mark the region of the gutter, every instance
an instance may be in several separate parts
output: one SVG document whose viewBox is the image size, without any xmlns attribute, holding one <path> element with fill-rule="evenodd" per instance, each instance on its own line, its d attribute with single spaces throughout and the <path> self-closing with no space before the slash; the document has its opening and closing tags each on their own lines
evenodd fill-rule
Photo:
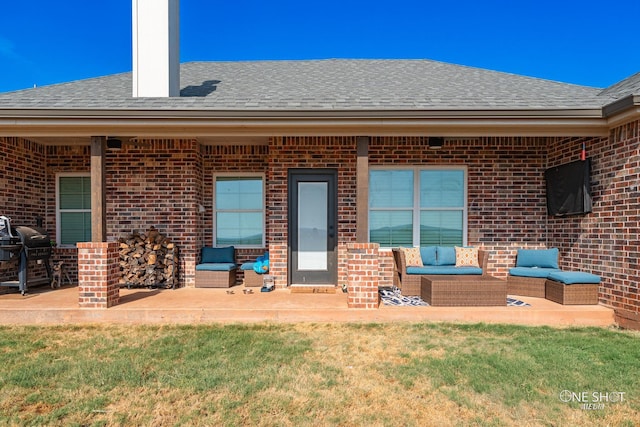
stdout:
<svg viewBox="0 0 640 427">
<path fill-rule="evenodd" d="M 222 111 L 196 110 L 34 110 L 0 110 L 0 136 L 42 137 L 63 136 L 86 137 L 94 135 L 136 135 L 142 137 L 257 136 L 297 136 L 301 135 L 328 136 L 342 135 L 417 136 L 433 135 L 450 136 L 607 136 L 608 124 L 600 109 L 550 110 L 468 110 L 400 111 L 370 110 L 366 111 L 334 110 L 326 111 L 256 110 Z"/>
<path fill-rule="evenodd" d="M 328 117 L 343 118 L 357 118 L 416 117 L 426 118 L 433 117 L 480 117 L 484 118 L 499 117 L 581 117 L 602 118 L 602 112 L 601 108 L 551 109 L 492 109 L 488 110 L 476 109 L 467 110 L 453 109 L 429 110 L 386 110 L 382 109 L 358 110 L 313 109 L 315 110 L 259 109 L 251 110 L 245 109 L 205 110 L 183 109 L 144 109 L 140 110 L 126 109 L 66 109 L 52 108 L 48 109 L 38 108 L 23 108 L 19 109 L 0 109 L 0 118 L 16 116 L 23 117 L 62 117 L 66 118 L 79 117 L 135 117 L 156 118 L 177 117 L 200 118 L 220 118 L 225 117 L 248 118 L 271 118 L 275 117 L 300 118 L 324 118 Z"/>
<path fill-rule="evenodd" d="M 640 95 L 634 95 L 632 94 L 611 103 L 603 107 L 603 115 L 607 120 L 609 126 L 615 126 L 627 121 L 633 120 L 640 117 Z"/>
</svg>

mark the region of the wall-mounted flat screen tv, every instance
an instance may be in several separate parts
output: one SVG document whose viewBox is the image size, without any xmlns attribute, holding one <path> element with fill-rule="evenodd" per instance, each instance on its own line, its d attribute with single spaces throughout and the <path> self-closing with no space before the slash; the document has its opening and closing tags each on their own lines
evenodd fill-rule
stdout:
<svg viewBox="0 0 640 427">
<path fill-rule="evenodd" d="M 580 160 L 568 163 L 547 169 L 544 174 L 546 183 L 546 197 L 548 214 L 555 216 L 565 216 L 586 214 L 592 211 L 592 204 L 590 178 L 591 161 L 588 157 L 586 160 Z"/>
</svg>

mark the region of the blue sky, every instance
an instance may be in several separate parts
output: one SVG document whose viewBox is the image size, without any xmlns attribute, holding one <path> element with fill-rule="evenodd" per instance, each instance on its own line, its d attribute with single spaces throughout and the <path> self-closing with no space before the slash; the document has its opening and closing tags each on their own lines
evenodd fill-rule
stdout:
<svg viewBox="0 0 640 427">
<path fill-rule="evenodd" d="M 640 0 L 619 0 L 615 2 L 560 0 L 460 1 L 398 0 L 388 2 L 352 0 L 269 0 L 181 0 L 181 61 L 223 61 L 277 59 L 376 58 L 429 59 L 590 86 L 605 87 L 640 71 L 639 37 L 636 28 L 637 18 L 640 14 Z M 131 71 L 131 0 L 81 1 L 16 0 L 0 2 L 0 92 Z"/>
</svg>

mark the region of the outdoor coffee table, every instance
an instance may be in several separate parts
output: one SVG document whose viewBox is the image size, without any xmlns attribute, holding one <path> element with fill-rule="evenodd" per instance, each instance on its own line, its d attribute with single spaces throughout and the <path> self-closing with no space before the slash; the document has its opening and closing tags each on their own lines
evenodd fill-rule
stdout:
<svg viewBox="0 0 640 427">
<path fill-rule="evenodd" d="M 507 290 L 506 281 L 491 276 L 483 275 L 474 276 L 438 275 L 433 275 L 429 276 L 422 276 L 421 281 L 421 299 L 432 306 L 506 306 Z"/>
</svg>

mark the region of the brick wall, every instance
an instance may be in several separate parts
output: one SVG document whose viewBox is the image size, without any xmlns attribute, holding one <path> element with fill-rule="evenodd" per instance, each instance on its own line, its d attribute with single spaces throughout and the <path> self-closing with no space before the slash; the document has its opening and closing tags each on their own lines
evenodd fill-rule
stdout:
<svg viewBox="0 0 640 427">
<path fill-rule="evenodd" d="M 45 151 L 46 155 L 46 216 L 46 229 L 50 232 L 52 239 L 56 239 L 57 228 L 56 219 L 56 178 L 59 173 L 90 173 L 90 167 L 91 159 L 89 146 L 48 146 Z M 68 248 L 56 247 L 53 253 L 53 262 L 63 261 L 65 270 L 73 282 L 77 284 L 78 278 L 77 258 L 78 253 L 76 248 Z"/>
<path fill-rule="evenodd" d="M 278 137 L 271 140 L 268 157 L 269 163 L 267 186 L 267 204 L 269 212 L 268 225 L 268 239 L 270 246 L 278 249 L 276 253 L 270 252 L 271 273 L 275 276 L 276 285 L 281 286 L 287 282 L 286 272 L 287 256 L 282 247 L 286 248 L 288 240 L 287 221 L 288 210 L 287 201 L 288 169 L 293 168 L 334 168 L 338 170 L 338 283 L 347 283 L 346 244 L 355 241 L 356 225 L 356 137 Z"/>
<path fill-rule="evenodd" d="M 608 138 L 448 138 L 441 150 L 428 150 L 425 138 L 373 137 L 370 143 L 370 165 L 466 165 L 468 172 L 468 244 L 487 248 L 491 253 L 489 273 L 504 277 L 515 261 L 515 250 L 521 247 L 560 247 L 562 268 L 591 271 L 603 277 L 600 300 L 622 312 L 638 313 L 639 254 L 638 250 L 640 154 L 640 123 L 636 121 L 614 128 Z M 336 168 L 339 172 L 339 284 L 347 280 L 347 245 L 355 241 L 356 217 L 356 139 L 351 137 L 278 137 L 271 139 L 268 146 L 231 145 L 203 146 L 193 140 L 153 140 L 140 147 L 125 146 L 121 152 L 107 152 L 108 234 L 110 239 L 153 225 L 177 243 L 181 250 L 183 284 L 191 285 L 193 269 L 201 247 L 212 243 L 212 175 L 217 172 L 258 172 L 266 174 L 267 246 L 271 251 L 271 266 L 279 284 L 286 283 L 287 249 L 287 172 L 289 168 Z M 3 212 L 14 218 L 14 223 L 31 223 L 37 215 L 45 216 L 45 227 L 55 236 L 55 176 L 57 172 L 90 172 L 90 147 L 68 146 L 44 146 L 19 138 L 0 138 L 0 186 L 17 190 L 2 194 Z M 592 180 L 594 212 L 586 216 L 559 218 L 547 217 L 543 173 L 546 168 L 579 158 L 582 142 L 586 143 L 588 154 L 593 160 Z M 391 284 L 392 265 L 390 256 L 383 251 L 379 260 L 380 285 Z M 265 248 L 238 251 L 238 262 L 254 260 Z M 76 256 L 75 249 L 57 248 L 55 258 L 73 260 Z M 205 207 L 205 213 L 198 212 L 199 204 Z"/>
<path fill-rule="evenodd" d="M 117 242 L 82 242 L 77 244 L 78 249 L 79 303 L 80 308 L 108 308 L 119 304 L 119 246 Z"/>
<path fill-rule="evenodd" d="M 468 175 L 468 244 L 483 247 L 491 252 L 488 269 L 492 275 L 506 277 L 508 269 L 514 265 L 516 249 L 523 247 L 546 247 L 546 204 L 543 172 L 546 165 L 547 138 L 447 138 L 442 149 L 430 150 L 427 145 L 427 139 L 418 137 L 404 138 L 383 137 L 370 139 L 370 166 L 424 166 L 458 165 L 467 167 Z"/>
<path fill-rule="evenodd" d="M 378 273 L 380 260 L 379 251 L 379 245 L 375 243 L 349 243 L 347 246 L 347 265 L 348 305 L 349 308 L 360 308 L 369 309 L 378 308 L 380 301 L 380 297 L 378 289 L 380 285 L 379 281 L 380 277 Z"/>
<path fill-rule="evenodd" d="M 189 286 L 193 286 L 195 275 L 195 259 L 202 245 L 202 215 L 197 211 L 202 201 L 202 173 L 200 148 L 198 142 L 193 140 L 143 140 L 137 146 L 125 144 L 121 151 L 108 151 L 106 163 L 107 185 L 107 228 L 108 240 L 115 239 L 129 235 L 133 231 L 144 231 L 153 226 L 178 246 L 180 255 L 180 284 Z"/>
<path fill-rule="evenodd" d="M 635 321 L 635 327 L 640 327 L 640 303 L 638 289 L 640 276 L 640 121 L 635 121 L 612 129 L 608 138 L 593 138 L 585 140 L 588 157 L 592 158 L 592 182 L 593 213 L 583 216 L 549 219 L 549 236 L 551 244 L 560 248 L 562 268 L 590 271 L 601 276 L 600 301 L 615 308 L 621 322 L 631 319 Z M 555 139 L 550 149 L 550 164 L 554 165 L 577 159 L 583 140 L 573 139 Z"/>
<path fill-rule="evenodd" d="M 267 175 L 267 165 L 268 147 L 264 145 L 218 145 L 214 146 L 201 146 L 203 176 L 202 201 L 205 211 L 202 215 L 202 241 L 205 246 L 213 246 L 213 175 L 221 173 L 258 173 Z M 236 249 L 236 261 L 240 264 L 254 261 L 267 250 L 269 244 L 268 233 L 265 237 L 267 247 L 256 249 Z M 238 284 L 243 281 L 243 274 L 240 270 L 236 276 Z M 270 209 L 266 213 L 265 224 L 268 219 Z"/>
<path fill-rule="evenodd" d="M 339 172 L 339 283 L 345 283 L 347 275 L 346 260 L 346 244 L 355 241 L 356 223 L 356 139 L 351 137 L 281 137 L 272 139 L 269 146 L 232 145 L 202 146 L 191 140 L 163 140 L 145 141 L 142 147 L 124 146 L 122 151 L 107 151 L 107 225 L 109 238 L 115 239 L 136 229 L 144 230 L 153 225 L 181 246 L 183 284 L 191 285 L 193 270 L 201 247 L 212 243 L 212 174 L 219 172 L 265 172 L 267 179 L 267 246 L 276 249 L 287 245 L 287 172 L 289 168 L 336 168 Z M 542 178 L 547 142 L 545 138 L 468 138 L 456 140 L 448 139 L 442 150 L 429 150 L 423 138 L 371 138 L 370 165 L 464 165 L 468 166 L 469 198 L 469 244 L 483 246 L 492 251 L 490 269 L 493 274 L 505 276 L 518 246 L 546 246 L 544 184 Z M 55 234 L 55 173 L 90 171 L 90 147 L 47 147 L 47 227 Z M 286 283 L 286 250 L 279 250 L 284 259 L 271 257 L 271 264 L 280 284 Z M 381 284 L 391 285 L 393 264 L 389 255 L 383 252 L 381 256 Z M 238 250 L 238 262 L 251 261 L 264 251 L 260 250 Z M 74 249 L 55 251 L 61 258 L 68 259 L 74 256 Z M 204 213 L 197 212 L 200 204 L 206 208 Z"/>
<path fill-rule="evenodd" d="M 123 149 L 119 151 L 108 150 L 106 155 L 107 209 L 107 240 L 114 240 L 129 235 L 133 230 L 144 231 L 153 226 L 179 246 L 180 254 L 180 282 L 183 286 L 193 284 L 196 256 L 203 244 L 203 223 L 204 215 L 198 212 L 198 207 L 203 201 L 203 173 L 201 148 L 197 142 L 192 140 L 145 140 L 139 145 L 124 144 Z M 55 196 L 56 174 L 63 172 L 90 172 L 90 146 L 50 146 L 46 152 L 47 176 L 47 221 L 46 226 L 55 236 Z M 63 260 L 72 280 L 77 280 L 77 248 L 56 248 L 54 260 Z"/>
<path fill-rule="evenodd" d="M 45 151 L 42 145 L 20 138 L 8 138 L 0 137 L 0 214 L 9 217 L 12 221 L 12 225 L 22 225 L 35 226 L 37 216 L 45 218 L 45 211 L 46 189 L 43 184 L 45 180 Z M 17 280 L 17 267 L 9 263 L 0 263 L 0 281 Z"/>
<path fill-rule="evenodd" d="M 11 217 L 13 225 L 35 225 L 35 217 L 40 216 L 44 217 L 45 191 L 43 184 L 45 180 L 45 153 L 42 145 L 20 138 L 0 138 L 0 191 L 2 200 L 0 204 L 1 214 Z"/>
</svg>

